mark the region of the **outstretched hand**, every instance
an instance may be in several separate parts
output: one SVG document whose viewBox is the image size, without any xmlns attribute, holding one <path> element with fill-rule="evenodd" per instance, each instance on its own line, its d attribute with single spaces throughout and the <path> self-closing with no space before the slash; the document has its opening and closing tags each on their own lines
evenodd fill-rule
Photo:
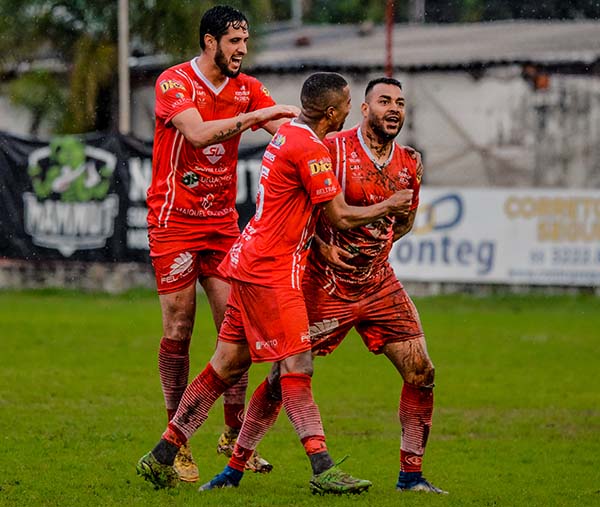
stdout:
<svg viewBox="0 0 600 507">
<path fill-rule="evenodd" d="M 300 114 L 300 110 L 297 106 L 291 105 L 279 104 L 258 110 L 265 116 L 260 122 L 267 122 L 276 120 L 284 118 L 295 118 Z"/>
</svg>

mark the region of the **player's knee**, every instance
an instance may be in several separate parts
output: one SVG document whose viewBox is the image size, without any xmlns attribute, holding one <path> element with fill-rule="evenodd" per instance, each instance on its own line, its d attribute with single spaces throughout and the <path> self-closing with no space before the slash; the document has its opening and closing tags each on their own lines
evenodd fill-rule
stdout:
<svg viewBox="0 0 600 507">
<path fill-rule="evenodd" d="M 177 340 L 187 340 L 191 338 L 193 328 L 194 320 L 185 315 L 177 315 L 167 321 L 165 324 L 165 333 L 170 339 Z"/>
<path fill-rule="evenodd" d="M 430 360 L 426 360 L 416 365 L 413 371 L 409 373 L 404 380 L 416 386 L 423 387 L 433 387 L 435 378 L 435 369 L 433 365 Z"/>
</svg>

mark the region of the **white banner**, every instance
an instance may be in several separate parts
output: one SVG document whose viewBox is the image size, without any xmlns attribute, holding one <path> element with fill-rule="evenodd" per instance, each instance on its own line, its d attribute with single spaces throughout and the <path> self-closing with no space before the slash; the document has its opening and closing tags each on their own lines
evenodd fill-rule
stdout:
<svg viewBox="0 0 600 507">
<path fill-rule="evenodd" d="M 600 286 L 600 191 L 568 189 L 467 189 L 428 187 L 421 190 L 420 205 L 412 232 L 396 242 L 389 258 L 400 281 L 425 281 L 590 286 Z"/>
</svg>

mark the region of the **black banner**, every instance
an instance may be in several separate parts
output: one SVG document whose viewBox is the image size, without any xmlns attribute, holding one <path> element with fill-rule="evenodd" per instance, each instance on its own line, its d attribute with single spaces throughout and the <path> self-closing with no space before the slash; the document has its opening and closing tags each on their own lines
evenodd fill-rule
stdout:
<svg viewBox="0 0 600 507">
<path fill-rule="evenodd" d="M 152 144 L 129 136 L 96 133 L 78 136 L 57 136 L 46 142 L 20 138 L 0 132 L 0 257 L 33 260 L 64 260 L 110 262 L 148 262 L 146 190 L 151 180 L 151 164 Z M 240 213 L 240 225 L 244 225 L 254 213 L 255 194 L 264 145 L 240 150 L 238 169 L 238 209 Z"/>
</svg>

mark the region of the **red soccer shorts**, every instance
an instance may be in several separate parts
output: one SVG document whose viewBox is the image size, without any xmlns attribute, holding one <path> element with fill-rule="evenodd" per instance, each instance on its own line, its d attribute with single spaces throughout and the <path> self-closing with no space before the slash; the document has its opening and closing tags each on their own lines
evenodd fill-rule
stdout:
<svg viewBox="0 0 600 507">
<path fill-rule="evenodd" d="M 301 291 L 288 288 L 272 288 L 231 280 L 231 290 L 225 315 L 219 334 L 219 340 L 232 343 L 240 343 L 247 342 L 253 362 L 275 362 L 300 353 L 310 350 L 311 346 L 308 331 L 308 321 L 304 299 Z"/>
<path fill-rule="evenodd" d="M 236 226 L 205 234 L 186 232 L 173 237 L 158 233 L 158 229 L 150 229 L 149 234 L 151 258 L 159 294 L 166 294 L 179 291 L 200 280 L 210 277 L 224 279 L 217 268 L 237 238 L 239 232 Z"/>
<path fill-rule="evenodd" d="M 355 327 L 369 351 L 379 354 L 386 343 L 409 340 L 422 337 L 423 332 L 417 310 L 410 298 L 391 270 L 390 274 L 385 278 L 377 290 L 369 290 L 368 295 L 357 301 L 348 301 L 329 294 L 308 275 L 304 277 L 303 289 L 308 312 L 313 353 L 317 355 L 328 355 L 337 348 L 351 329 Z"/>
</svg>

